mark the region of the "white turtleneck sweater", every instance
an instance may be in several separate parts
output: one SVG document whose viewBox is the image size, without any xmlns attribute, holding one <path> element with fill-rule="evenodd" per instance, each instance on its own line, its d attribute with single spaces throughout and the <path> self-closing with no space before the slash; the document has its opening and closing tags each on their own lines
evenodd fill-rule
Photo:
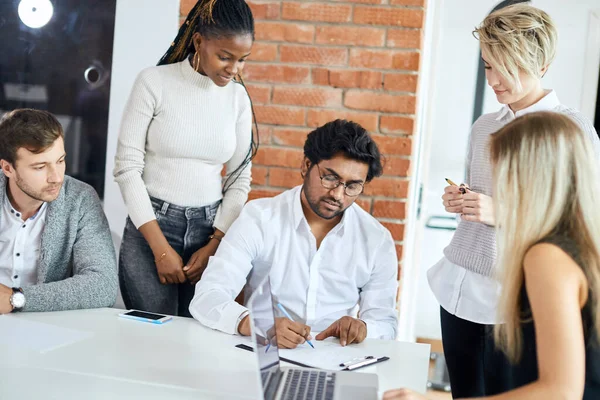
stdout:
<svg viewBox="0 0 600 400">
<path fill-rule="evenodd" d="M 147 68 L 138 75 L 124 111 L 115 159 L 114 177 L 120 188 L 132 222 L 137 228 L 156 218 L 150 200 L 152 196 L 173 204 L 188 207 L 203 207 L 222 200 L 213 225 L 224 233 L 239 215 L 250 191 L 251 175 L 251 164 L 247 165 L 232 185 L 223 193 L 223 182 L 240 166 L 250 150 L 252 117 L 249 98 L 245 90 L 240 84 L 233 82 L 224 87 L 218 87 L 209 78 L 194 71 L 187 59 L 179 63 Z M 225 164 L 227 174 L 224 179 L 220 174 Z"/>
</svg>

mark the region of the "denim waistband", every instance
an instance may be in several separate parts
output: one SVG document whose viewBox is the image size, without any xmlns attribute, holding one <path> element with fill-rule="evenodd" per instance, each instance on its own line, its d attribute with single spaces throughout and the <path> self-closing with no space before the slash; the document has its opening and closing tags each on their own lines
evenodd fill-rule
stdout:
<svg viewBox="0 0 600 400">
<path fill-rule="evenodd" d="M 209 220 L 213 220 L 217 210 L 222 201 L 220 200 L 207 206 L 197 207 L 187 207 L 176 205 L 160 199 L 150 196 L 150 199 L 156 212 L 165 215 L 171 214 L 178 215 L 184 215 L 188 218 L 203 218 Z"/>
</svg>

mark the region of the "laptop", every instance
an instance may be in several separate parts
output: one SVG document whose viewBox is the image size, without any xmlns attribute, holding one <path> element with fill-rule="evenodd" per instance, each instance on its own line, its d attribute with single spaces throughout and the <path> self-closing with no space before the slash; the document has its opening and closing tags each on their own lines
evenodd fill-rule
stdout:
<svg viewBox="0 0 600 400">
<path fill-rule="evenodd" d="M 377 399 L 378 385 L 378 379 L 376 374 L 351 372 L 329 371 L 310 368 L 281 368 L 280 361 L 276 340 L 275 317 L 268 275 L 252 295 L 247 304 L 250 312 L 251 336 L 259 367 L 262 392 L 264 400 L 301 400 L 305 399 L 318 400 L 364 400 Z M 258 304 L 270 306 L 270 312 L 259 311 Z"/>
</svg>

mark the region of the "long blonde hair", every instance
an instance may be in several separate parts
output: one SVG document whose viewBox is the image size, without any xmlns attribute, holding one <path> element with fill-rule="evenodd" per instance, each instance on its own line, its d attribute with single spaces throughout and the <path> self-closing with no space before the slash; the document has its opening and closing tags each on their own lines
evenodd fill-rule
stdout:
<svg viewBox="0 0 600 400">
<path fill-rule="evenodd" d="M 486 53 L 487 61 L 503 76 L 505 80 L 519 90 L 522 89 L 518 71 L 523 71 L 531 76 L 541 78 L 540 71 L 551 64 L 555 57 L 558 34 L 554 22 L 546 12 L 527 4 L 516 4 L 502 8 L 492 13 L 473 31 L 473 35 L 479 40 L 482 52 Z"/>
<path fill-rule="evenodd" d="M 598 301 L 600 290 L 600 195 L 598 164 L 588 139 L 578 125 L 566 115 L 550 112 L 535 112 L 516 119 L 491 136 L 490 152 L 493 169 L 495 210 L 498 246 L 497 270 L 503 286 L 498 315 L 506 322 L 496 326 L 495 335 L 496 343 L 514 363 L 520 359 L 522 348 L 521 323 L 525 322 L 520 312 L 521 290 L 524 284 L 523 260 L 527 251 L 538 242 L 556 231 L 574 240 L 580 255 L 581 268 L 586 276 L 591 295 L 589 299 L 595 332 L 600 332 L 600 308 Z"/>
</svg>

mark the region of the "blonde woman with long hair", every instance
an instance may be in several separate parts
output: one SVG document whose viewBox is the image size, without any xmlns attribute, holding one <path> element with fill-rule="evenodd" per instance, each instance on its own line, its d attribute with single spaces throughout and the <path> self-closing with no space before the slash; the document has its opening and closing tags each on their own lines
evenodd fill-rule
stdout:
<svg viewBox="0 0 600 400">
<path fill-rule="evenodd" d="M 503 106 L 499 111 L 481 116 L 472 127 L 468 152 L 465 184 L 461 187 L 447 186 L 442 197 L 446 211 L 460 215 L 461 220 L 451 242 L 444 251 L 444 258 L 428 271 L 429 284 L 441 306 L 442 340 L 454 398 L 483 396 L 498 393 L 505 384 L 506 378 L 499 372 L 507 367 L 508 362 L 502 353 L 494 350 L 491 330 L 504 320 L 496 313 L 501 287 L 495 276 L 496 250 L 495 218 L 492 191 L 492 178 L 489 148 L 490 135 L 517 118 L 535 111 L 554 111 L 570 116 L 583 130 L 596 155 L 600 154 L 600 143 L 592 123 L 578 111 L 561 104 L 556 93 L 542 87 L 542 78 L 550 67 L 555 57 L 558 34 L 555 24 L 547 13 L 530 5 L 520 4 L 506 7 L 490 14 L 473 33 L 480 43 L 487 81 Z"/>
<path fill-rule="evenodd" d="M 515 120 L 492 136 L 490 150 L 493 173 L 494 210 L 497 224 L 499 278 L 503 288 L 499 306 L 499 316 L 506 322 L 494 328 L 495 344 L 505 353 L 511 363 L 508 369 L 497 372 L 505 377 L 502 393 L 489 399 L 600 399 L 600 302 L 600 184 L 597 160 L 590 146 L 588 137 L 570 117 L 558 113 L 536 112 Z M 387 392 L 384 399 L 418 399 L 423 397 L 406 390 Z"/>
</svg>

